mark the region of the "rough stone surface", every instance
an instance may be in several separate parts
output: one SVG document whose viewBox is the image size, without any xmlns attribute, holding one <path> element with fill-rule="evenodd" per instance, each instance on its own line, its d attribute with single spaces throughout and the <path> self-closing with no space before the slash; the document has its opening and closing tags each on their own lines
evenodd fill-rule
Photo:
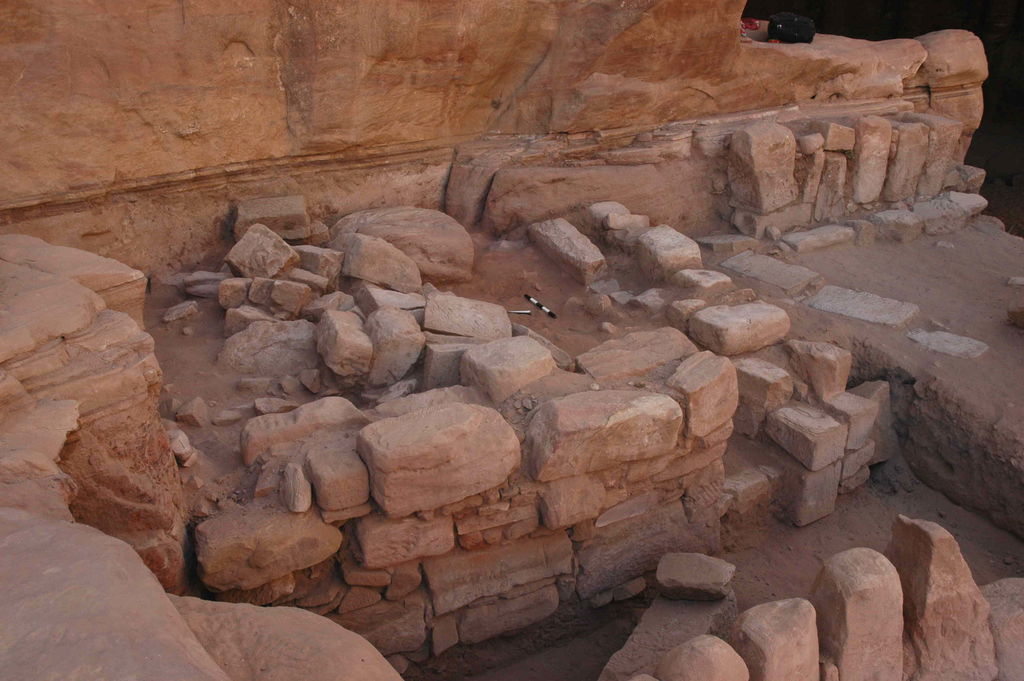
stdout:
<svg viewBox="0 0 1024 681">
<path fill-rule="evenodd" d="M 827 399 L 823 403 L 824 410 L 838 421 L 846 425 L 848 429 L 848 436 L 846 446 L 847 450 L 860 450 L 867 445 L 873 432 L 879 413 L 879 402 L 864 398 L 849 392 L 841 392 Z M 870 461 L 864 461 L 865 465 Z"/>
<path fill-rule="evenodd" d="M 937 523 L 900 516 L 894 520 L 892 537 L 886 552 L 899 574 L 904 596 L 904 618 L 909 643 L 906 654 L 913 655 L 914 681 L 962 680 L 967 681 L 991 681 L 997 674 L 994 643 L 988 622 L 990 607 L 975 582 L 954 537 Z"/>
<path fill-rule="evenodd" d="M 306 451 L 305 466 L 307 476 L 313 488 L 317 505 L 323 510 L 336 511 L 365 504 L 369 499 L 369 477 L 365 466 L 355 451 L 354 440 L 350 440 L 351 444 L 347 449 L 332 442 L 330 446 L 317 446 Z"/>
<path fill-rule="evenodd" d="M 355 312 L 347 311 L 328 310 L 323 313 L 316 328 L 316 348 L 328 368 L 344 380 L 355 382 L 369 374 L 372 365 L 374 354 L 373 340 L 367 334 L 362 321 Z"/>
<path fill-rule="evenodd" d="M 416 590 L 399 601 L 382 600 L 372 605 L 332 617 L 335 622 L 367 639 L 382 655 L 418 651 L 427 640 L 426 614 L 427 600 L 422 590 Z"/>
<path fill-rule="evenodd" d="M 702 264 L 699 244 L 669 226 L 661 225 L 644 233 L 636 242 L 636 253 L 644 270 L 656 277 L 667 278 L 676 271 L 689 268 L 699 268 Z"/>
<path fill-rule="evenodd" d="M 804 405 L 784 407 L 773 412 L 768 416 L 766 429 L 769 436 L 809 470 L 817 471 L 841 459 L 845 451 L 848 433 L 848 428 L 816 408 Z"/>
<path fill-rule="evenodd" d="M 81 678 L 126 679 L 229 681 L 227 676 L 198 641 L 168 599 L 160 585 L 129 545 L 83 524 L 47 519 L 17 509 L 0 508 L 0 578 L 5 586 L 0 597 L 0 610 L 3 614 L 3 644 L 0 648 L 0 663 L 8 676 L 43 681 Z"/>
<path fill-rule="evenodd" d="M 338 670 L 345 670 L 345 677 L 354 681 L 399 681 L 400 677 L 386 660 L 363 638 L 322 617 L 298 608 L 285 607 L 263 608 L 247 604 L 218 603 L 200 599 L 171 597 L 171 601 L 204 648 L 233 681 L 284 681 L 297 675 L 310 681 L 330 681 L 337 678 Z"/>
<path fill-rule="evenodd" d="M 243 462 L 248 466 L 262 455 L 268 455 L 275 446 L 283 444 L 294 444 L 311 435 L 331 436 L 339 433 L 348 434 L 363 427 L 370 420 L 344 397 L 330 396 L 308 403 L 289 412 L 257 416 L 249 420 L 242 429 L 240 440 Z"/>
<path fill-rule="evenodd" d="M 298 254 L 278 235 L 265 226 L 253 224 L 225 256 L 225 260 L 237 276 L 249 278 L 258 277 L 272 278 L 282 272 L 298 264 L 300 259 Z"/>
<path fill-rule="evenodd" d="M 727 599 L 711 602 L 675 601 L 661 598 L 655 599 L 651 606 L 646 610 L 624 646 L 611 657 L 599 677 L 599 681 L 628 681 L 637 675 L 655 674 L 659 664 L 671 650 L 698 636 L 724 633 L 736 615 L 736 599 L 731 594 Z"/>
<path fill-rule="evenodd" d="M 819 681 L 818 661 L 819 651 L 815 609 L 811 603 L 801 597 L 761 604 L 740 613 L 733 626 L 731 641 L 733 646 L 746 663 L 752 678 L 759 681 Z"/>
<path fill-rule="evenodd" d="M 540 513 L 544 525 L 550 529 L 559 529 L 571 526 L 588 519 L 597 517 L 603 508 L 605 496 L 604 485 L 594 477 L 581 475 L 553 480 L 544 487 L 540 496 Z"/>
<path fill-rule="evenodd" d="M 233 230 L 236 239 L 240 239 L 256 224 L 262 225 L 286 239 L 302 239 L 310 236 L 310 224 L 308 216 L 305 197 L 300 195 L 265 197 L 246 199 L 238 202 L 237 213 Z"/>
<path fill-rule="evenodd" d="M 583 284 L 588 284 L 601 277 L 606 268 L 606 261 L 599 249 L 568 221 L 559 218 L 531 225 L 529 229 L 530 238 L 537 247 L 549 257 L 567 268 L 574 277 Z"/>
<path fill-rule="evenodd" d="M 398 517 L 452 503 L 499 485 L 520 463 L 520 444 L 513 430 L 495 410 L 475 405 L 451 404 L 382 420 L 368 426 L 359 433 L 358 450 L 370 472 L 372 496 L 388 516 Z"/>
<path fill-rule="evenodd" d="M 429 331 L 456 336 L 463 336 L 488 340 L 495 340 L 512 336 L 511 323 L 505 309 L 492 303 L 449 295 L 433 295 L 427 300 L 423 328 Z"/>
<path fill-rule="evenodd" d="M 924 224 L 921 218 L 913 212 L 908 210 L 886 210 L 869 215 L 867 219 L 876 225 L 878 239 L 903 243 L 911 242 L 920 237 L 923 232 Z"/>
<path fill-rule="evenodd" d="M 665 553 L 674 551 L 691 552 L 709 552 L 717 549 L 718 537 L 717 514 L 710 523 L 698 518 L 690 522 L 681 502 L 676 501 L 670 504 L 656 506 L 645 513 L 598 528 L 593 538 L 583 543 L 577 554 L 580 570 L 577 579 L 577 592 L 581 598 L 588 598 L 619 585 L 657 567 L 658 562 Z"/>
<path fill-rule="evenodd" d="M 607 341 L 578 356 L 577 361 L 581 369 L 597 381 L 611 381 L 641 376 L 666 363 L 689 356 L 697 352 L 696 346 L 681 332 L 671 327 L 663 327 L 650 331 L 641 331 L 628 334 L 620 338 Z"/>
<path fill-rule="evenodd" d="M 464 227 L 451 217 L 439 211 L 408 206 L 369 209 L 349 214 L 337 222 L 331 229 L 332 244 L 337 244 L 343 251 L 344 235 L 355 233 L 383 239 L 399 250 L 415 263 L 423 279 L 436 283 L 460 282 L 467 281 L 472 277 L 475 257 L 472 239 Z"/>
<path fill-rule="evenodd" d="M 1024 637 L 1024 578 L 1005 578 L 987 585 L 981 588 L 982 594 L 991 606 L 990 624 L 994 640 L 999 670 L 998 681 L 1024 681 L 1024 646 L 1020 645 Z"/>
<path fill-rule="evenodd" d="M 537 410 L 528 428 L 525 445 L 526 469 L 538 481 L 548 481 L 604 469 L 620 463 L 658 457 L 670 453 L 675 447 L 679 436 L 683 415 L 679 406 L 671 397 L 636 391 L 610 390 L 578 393 L 548 401 Z"/>
<path fill-rule="evenodd" d="M 852 365 L 852 354 L 847 350 L 831 343 L 790 340 L 786 344 L 791 366 L 795 374 L 812 387 L 819 399 L 825 400 L 845 391 Z"/>
<path fill-rule="evenodd" d="M 477 388 L 484 393 L 495 403 L 500 403 L 525 386 L 551 373 L 555 368 L 555 362 L 550 351 L 536 341 L 526 336 L 518 336 L 472 346 L 462 353 L 460 363 L 460 376 L 463 383 Z"/>
<path fill-rule="evenodd" d="M 784 236 L 783 241 L 799 253 L 811 252 L 839 245 L 853 243 L 856 234 L 852 228 L 838 225 L 827 225 L 802 232 L 795 232 Z"/>
<path fill-rule="evenodd" d="M 339 530 L 323 522 L 315 510 L 304 513 L 290 513 L 272 505 L 251 505 L 247 507 L 221 513 L 200 523 L 195 530 L 196 548 L 200 577 L 206 586 L 217 591 L 232 589 L 252 589 L 297 570 L 317 564 L 336 552 L 341 545 L 342 535 Z"/>
<path fill-rule="evenodd" d="M 738 390 L 736 369 L 728 359 L 704 351 L 690 356 L 683 361 L 673 375 L 666 380 L 666 385 L 679 400 L 686 416 L 684 431 L 687 436 L 705 437 L 731 419 L 738 404 Z"/>
<path fill-rule="evenodd" d="M 702 309 L 694 314 L 689 321 L 690 335 L 700 344 L 717 354 L 734 355 L 755 351 L 782 340 L 790 330 L 790 318 L 783 308 L 761 302 L 731 306 L 720 305 Z"/>
<path fill-rule="evenodd" d="M 928 349 L 943 354 L 966 359 L 975 359 L 987 352 L 989 347 L 986 343 L 970 338 L 942 331 L 929 331 L 922 329 L 914 329 L 908 333 L 907 337 Z"/>
<path fill-rule="evenodd" d="M 722 262 L 722 267 L 742 275 L 779 288 L 787 295 L 797 295 L 809 287 L 818 284 L 823 280 L 820 274 L 802 266 L 784 263 L 774 258 L 750 252 L 744 252 Z"/>
<path fill-rule="evenodd" d="M 882 554 L 867 548 L 853 548 L 826 559 L 814 585 L 810 599 L 818 614 L 818 631 L 822 655 L 835 663 L 841 679 L 887 681 L 901 681 L 903 670 L 903 595 L 899 576 L 895 568 Z"/>
<path fill-rule="evenodd" d="M 450 518 L 442 517 L 429 520 L 421 520 L 414 518 L 391 520 L 372 515 L 359 519 L 355 530 L 362 551 L 363 563 L 367 568 L 380 568 L 392 566 L 419 558 L 444 554 L 454 549 L 455 543 L 452 523 Z"/>
<path fill-rule="evenodd" d="M 737 414 L 737 428 L 745 434 L 752 436 L 756 433 L 767 414 L 785 405 L 793 394 L 793 380 L 789 373 L 776 365 L 757 358 L 741 358 L 733 361 L 737 374 L 739 398 L 742 409 Z"/>
<path fill-rule="evenodd" d="M 390 385 L 403 378 L 418 360 L 425 344 L 425 337 L 413 315 L 407 311 L 394 308 L 381 308 L 368 316 L 364 329 L 372 344 L 373 349 L 368 378 L 370 385 L 379 386 Z"/>
<path fill-rule="evenodd" d="M 267 376 L 278 376 L 288 374 L 296 374 L 306 369 L 318 367 L 319 361 L 316 349 L 317 326 L 305 320 L 291 321 L 256 321 L 227 339 L 218 357 L 218 363 L 240 373 Z"/>
<path fill-rule="evenodd" d="M 749 681 L 750 675 L 744 661 L 729 644 L 717 637 L 705 634 L 694 638 L 670 650 L 662 659 L 655 672 L 659 681 Z"/>
<path fill-rule="evenodd" d="M 895 327 L 901 327 L 917 316 L 920 310 L 917 305 L 883 297 L 870 293 L 829 285 L 824 287 L 805 303 L 812 308 L 872 323 Z"/>
<path fill-rule="evenodd" d="M 735 572 L 735 566 L 721 559 L 697 553 L 668 553 L 659 560 L 656 576 L 660 595 L 669 599 L 702 600 L 719 600 L 727 597 L 732 591 L 729 584 Z"/>
<path fill-rule="evenodd" d="M 481 598 L 502 594 L 520 586 L 572 572 L 572 543 L 562 531 L 543 537 L 524 539 L 514 543 L 475 551 L 456 550 L 445 555 L 424 559 L 424 571 L 431 590 L 434 610 L 438 616 L 454 611 Z"/>
<path fill-rule="evenodd" d="M 734 201 L 759 213 L 768 213 L 788 205 L 796 199 L 798 189 L 794 179 L 794 168 L 796 152 L 796 141 L 792 131 L 781 125 L 766 122 L 742 129 L 733 134 L 731 142 L 728 171 Z"/>
<path fill-rule="evenodd" d="M 356 233 L 348 233 L 339 240 L 337 247 L 345 253 L 341 274 L 352 277 L 407 293 L 418 292 L 422 284 L 419 268 L 413 260 L 400 250 L 383 239 Z"/>
<path fill-rule="evenodd" d="M 558 588 L 553 584 L 516 598 L 498 600 L 494 602 L 469 608 L 460 616 L 459 623 L 460 641 L 469 644 L 480 642 L 504 633 L 521 629 L 544 619 L 555 612 L 559 604 Z"/>
</svg>

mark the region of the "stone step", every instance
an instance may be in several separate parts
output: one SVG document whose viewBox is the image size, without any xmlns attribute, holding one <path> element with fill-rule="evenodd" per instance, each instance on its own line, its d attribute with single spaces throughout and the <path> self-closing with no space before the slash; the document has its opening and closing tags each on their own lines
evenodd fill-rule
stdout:
<svg viewBox="0 0 1024 681">
<path fill-rule="evenodd" d="M 918 305 L 882 297 L 871 293 L 828 285 L 804 303 L 811 308 L 877 324 L 901 328 L 919 313 Z"/>
<path fill-rule="evenodd" d="M 822 276 L 809 268 L 785 263 L 771 257 L 757 254 L 747 251 L 734 256 L 722 262 L 721 266 L 726 269 L 767 284 L 780 288 L 786 295 L 793 296 L 798 295 L 809 287 L 820 285 L 824 280 Z"/>
</svg>

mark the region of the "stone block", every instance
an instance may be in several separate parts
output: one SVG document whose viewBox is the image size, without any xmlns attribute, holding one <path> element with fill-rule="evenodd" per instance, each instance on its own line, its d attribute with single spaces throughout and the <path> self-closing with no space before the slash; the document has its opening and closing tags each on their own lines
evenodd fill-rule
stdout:
<svg viewBox="0 0 1024 681">
<path fill-rule="evenodd" d="M 745 662 L 730 645 L 718 637 L 704 634 L 689 640 L 670 650 L 660 661 L 655 672 L 659 681 L 749 681 L 750 676 Z"/>
<path fill-rule="evenodd" d="M 250 505 L 228 512 L 222 512 L 200 523 L 195 529 L 196 549 L 200 577 L 206 586 L 216 591 L 232 589 L 253 589 L 272 580 L 323 561 L 337 551 L 342 541 L 342 534 L 334 527 L 323 522 L 317 512 L 290 513 L 275 505 L 265 506 Z"/>
<path fill-rule="evenodd" d="M 301 245 L 293 247 L 299 255 L 301 268 L 327 280 L 329 286 L 336 286 L 344 256 L 342 252 L 334 249 L 308 245 Z"/>
<path fill-rule="evenodd" d="M 694 340 L 715 353 L 725 355 L 736 355 L 755 351 L 782 340 L 791 328 L 788 314 L 781 308 L 765 303 L 758 302 L 733 306 L 716 306 L 705 308 L 695 313 L 689 321 L 689 331 Z"/>
<path fill-rule="evenodd" d="M 268 376 L 279 376 L 287 374 L 296 374 L 306 369 L 318 367 L 319 361 L 317 350 L 317 327 L 308 321 L 260 321 L 257 314 L 246 326 L 226 340 L 218 357 L 218 364 L 241 373 Z M 247 306 L 232 309 L 244 316 Z M 236 319 L 230 321 L 234 324 L 241 323 Z"/>
<path fill-rule="evenodd" d="M 929 129 L 928 156 L 917 186 L 916 196 L 920 198 L 930 198 L 939 194 L 944 187 L 945 179 L 955 163 L 959 152 L 959 142 L 962 132 L 963 125 L 960 121 L 935 115 L 915 113 L 901 116 L 903 121 L 924 123 Z"/>
<path fill-rule="evenodd" d="M 552 481 L 543 487 L 540 496 L 540 514 L 546 528 L 553 529 L 561 529 L 598 516 L 603 508 L 605 499 L 605 490 L 603 484 L 595 478 L 583 475 L 563 478 Z"/>
<path fill-rule="evenodd" d="M 726 598 L 732 590 L 729 584 L 736 570 L 735 566 L 724 560 L 698 553 L 667 553 L 659 560 L 656 576 L 660 594 L 665 598 L 691 600 L 718 600 Z"/>
<path fill-rule="evenodd" d="M 923 681 L 936 681 L 954 678 L 975 681 L 994 679 L 998 673 L 994 643 L 989 623 L 990 606 L 977 585 L 954 537 L 938 524 L 900 515 L 894 520 L 891 540 L 885 553 L 899 573 L 904 599 L 904 613 L 907 653 L 916 657 L 917 669 L 914 678 Z"/>
<path fill-rule="evenodd" d="M 823 408 L 834 418 L 848 427 L 848 437 L 846 445 L 847 450 L 855 450 L 863 448 L 868 442 L 873 431 L 879 411 L 879 406 L 877 402 L 848 392 L 841 392 L 823 400 Z"/>
<path fill-rule="evenodd" d="M 425 344 L 425 337 L 413 315 L 408 311 L 390 307 L 378 309 L 368 316 L 365 325 L 365 332 L 372 344 L 372 358 L 370 362 L 368 378 L 369 384 L 375 386 L 387 386 L 401 380 L 418 360 Z"/>
<path fill-rule="evenodd" d="M 827 151 L 853 151 L 856 140 L 856 134 L 855 129 L 832 121 L 824 120 L 813 120 L 811 123 L 811 129 L 823 136 L 823 148 Z"/>
<path fill-rule="evenodd" d="M 981 587 L 982 594 L 990 605 L 990 621 L 999 669 L 998 679 L 1008 681 L 1021 681 L 1024 677 L 1024 646 L 1020 645 L 1024 637 L 1024 578 L 1005 578 Z"/>
<path fill-rule="evenodd" d="M 597 279 L 603 274 L 607 266 L 604 256 L 598 248 L 584 235 L 566 220 L 559 218 L 530 225 L 528 231 L 531 241 L 546 255 L 566 268 L 571 275 L 581 283 L 588 284 Z"/>
<path fill-rule="evenodd" d="M 301 466 L 297 461 L 287 462 L 282 471 L 279 489 L 279 495 L 283 506 L 293 513 L 303 513 L 309 511 L 312 505 L 312 489 L 309 481 L 306 477 Z"/>
<path fill-rule="evenodd" d="M 423 561 L 424 570 L 432 595 L 435 615 L 442 615 L 454 611 L 479 599 L 506 593 L 520 586 L 572 573 L 573 554 L 572 543 L 562 531 L 543 537 L 523 539 L 514 543 L 474 551 L 456 550 L 441 556 L 428 558 Z"/>
<path fill-rule="evenodd" d="M 437 333 L 491 340 L 512 336 L 511 323 L 505 309 L 500 306 L 483 301 L 442 294 L 430 296 L 425 307 L 424 329 Z"/>
<path fill-rule="evenodd" d="M 608 230 L 642 230 L 650 227 L 650 218 L 645 215 L 625 214 L 611 213 L 606 216 L 603 221 L 604 228 Z"/>
<path fill-rule="evenodd" d="M 582 370 L 598 381 L 614 381 L 642 376 L 667 363 L 697 353 L 697 347 L 680 331 L 671 327 L 662 327 L 654 330 L 630 333 L 620 338 L 606 341 L 577 357 L 577 363 Z"/>
<path fill-rule="evenodd" d="M 808 288 L 823 282 L 822 276 L 818 273 L 805 267 L 789 264 L 768 256 L 761 255 L 750 252 L 745 252 L 727 259 L 721 263 L 722 267 L 742 275 L 776 287 L 789 296 L 796 296 Z"/>
<path fill-rule="evenodd" d="M 822 221 L 839 218 L 846 213 L 846 189 L 849 163 L 845 153 L 835 152 L 826 152 L 817 195 L 814 202 L 813 217 L 815 221 Z"/>
<path fill-rule="evenodd" d="M 737 374 L 739 400 L 749 411 L 755 426 L 754 433 L 768 414 L 785 405 L 793 394 L 793 379 L 784 369 L 763 360 L 755 358 L 740 358 L 733 361 Z"/>
<path fill-rule="evenodd" d="M 364 282 L 354 287 L 355 302 L 364 313 L 369 315 L 381 308 L 388 307 L 411 311 L 424 308 L 426 303 L 425 298 L 419 293 L 404 293 L 389 290 Z"/>
<path fill-rule="evenodd" d="M 856 141 L 853 152 L 852 175 L 852 193 L 853 201 L 860 204 L 866 204 L 876 202 L 880 197 L 886 177 L 892 134 L 892 125 L 889 120 L 876 116 L 864 116 L 855 123 Z"/>
<path fill-rule="evenodd" d="M 881 198 L 886 201 L 894 202 L 913 199 L 928 156 L 929 128 L 922 122 L 894 122 L 894 136 L 897 140 L 895 154 L 890 162 Z"/>
<path fill-rule="evenodd" d="M 731 278 L 724 274 L 713 270 L 685 269 L 676 272 L 670 279 L 670 283 L 686 290 L 687 295 L 697 298 L 705 298 L 726 292 L 734 287 Z"/>
<path fill-rule="evenodd" d="M 384 239 L 360 234 L 347 234 L 340 241 L 339 245 L 345 254 L 342 265 L 341 273 L 345 276 L 352 277 L 383 286 L 405 293 L 418 292 L 422 284 L 419 270 L 415 262 L 404 253 Z"/>
<path fill-rule="evenodd" d="M 536 341 L 526 336 L 519 336 L 492 341 L 466 349 L 461 357 L 459 374 L 463 383 L 477 388 L 489 396 L 494 403 L 500 403 L 527 385 L 551 373 L 555 368 L 555 362 L 550 351 Z"/>
<path fill-rule="evenodd" d="M 917 305 L 883 297 L 870 293 L 828 285 L 804 303 L 812 308 L 872 323 L 895 327 L 902 327 L 915 317 L 920 311 Z"/>
<path fill-rule="evenodd" d="M 816 580 L 810 599 L 818 614 L 818 631 L 822 655 L 836 664 L 841 679 L 875 679 L 879 681 L 901 681 L 903 672 L 903 595 L 899 576 L 894 566 L 881 554 L 869 548 L 854 548 L 826 558 Z"/>
<path fill-rule="evenodd" d="M 287 244 L 279 235 L 262 225 L 253 225 L 231 249 L 225 257 L 225 261 L 237 276 L 249 278 L 258 277 L 272 278 L 298 264 L 300 260 L 298 253 Z"/>
<path fill-rule="evenodd" d="M 811 252 L 840 245 L 852 243 L 856 235 L 855 231 L 849 227 L 837 225 L 828 225 L 801 232 L 797 232 L 785 235 L 782 240 L 799 253 Z"/>
<path fill-rule="evenodd" d="M 299 240 L 310 236 L 310 222 L 308 217 L 305 197 L 300 195 L 291 196 L 263 197 L 243 200 L 238 202 L 237 215 L 233 229 L 236 240 L 240 240 L 254 225 L 259 224 L 268 228 L 285 239 Z"/>
<path fill-rule="evenodd" d="M 730 145 L 728 169 L 729 181 L 733 199 L 739 205 L 748 207 L 759 213 L 769 213 L 796 200 L 798 191 L 794 176 L 796 141 L 792 131 L 785 127 L 771 122 L 764 122 L 739 130 L 733 134 Z"/>
<path fill-rule="evenodd" d="M 809 470 L 817 471 L 838 461 L 843 457 L 847 440 L 848 428 L 818 409 L 804 405 L 782 407 L 768 415 L 766 430 L 769 436 Z"/>
<path fill-rule="evenodd" d="M 375 515 L 367 515 L 356 522 L 356 534 L 362 554 L 362 564 L 371 569 L 389 567 L 424 557 L 444 554 L 456 548 L 451 517 L 443 516 L 429 520 L 410 518 L 391 520 Z"/>
<path fill-rule="evenodd" d="M 663 555 L 671 551 L 697 552 L 704 553 L 714 550 L 718 540 L 717 522 L 711 527 L 702 522 L 692 522 L 688 519 L 681 503 L 677 501 L 670 504 L 657 507 L 642 515 L 619 521 L 598 529 L 592 539 L 585 541 L 577 553 L 580 569 L 577 579 L 577 594 L 585 599 L 623 583 L 655 568 Z"/>
<path fill-rule="evenodd" d="M 333 396 L 314 401 L 286 413 L 269 414 L 252 418 L 243 427 L 240 438 L 240 443 L 244 464 L 251 465 L 259 456 L 269 454 L 273 447 L 280 444 L 297 442 L 314 433 L 323 435 L 355 432 L 370 422 L 364 414 L 344 398 Z"/>
<path fill-rule="evenodd" d="M 735 234 L 715 234 L 707 236 L 699 237 L 696 240 L 701 246 L 710 250 L 715 253 L 721 253 L 733 255 L 750 250 L 755 250 L 758 245 L 758 240 L 749 236 Z"/>
<path fill-rule="evenodd" d="M 366 426 L 359 434 L 358 450 L 370 473 L 372 497 L 389 517 L 399 517 L 453 503 L 501 484 L 520 463 L 519 441 L 512 429 L 495 410 L 475 405 L 451 404 L 382 420 Z"/>
<path fill-rule="evenodd" d="M 314 297 L 312 289 L 304 284 L 288 280 L 275 280 L 270 290 L 270 305 L 277 310 L 284 311 L 290 319 L 297 317 L 302 310 Z"/>
<path fill-rule="evenodd" d="M 527 431 L 525 446 L 526 455 L 525 468 L 536 481 L 548 481 L 601 470 L 622 463 L 658 457 L 669 453 L 676 447 L 683 418 L 679 405 L 668 396 L 628 390 L 607 390 L 578 393 L 550 400 L 537 409 Z"/>
<path fill-rule="evenodd" d="M 685 419 L 684 431 L 687 437 L 705 437 L 731 419 L 738 403 L 737 373 L 731 361 L 710 352 L 704 351 L 693 355 L 683 361 L 673 375 L 666 380 L 666 385 L 684 409 Z"/>
<path fill-rule="evenodd" d="M 689 268 L 699 268 L 702 264 L 699 244 L 667 225 L 661 225 L 646 232 L 636 240 L 636 253 L 641 265 L 645 271 L 655 278 L 668 278 L 676 271 Z"/>
<path fill-rule="evenodd" d="M 731 641 L 733 646 L 746 663 L 752 678 L 761 681 L 819 681 L 819 649 L 815 608 L 806 599 L 794 598 L 761 604 L 740 613 L 733 626 Z"/>
<path fill-rule="evenodd" d="M 786 342 L 786 347 L 794 373 L 805 382 L 811 385 L 819 399 L 825 400 L 845 391 L 852 365 L 852 354 L 847 350 L 831 343 L 791 340 Z"/>
<path fill-rule="evenodd" d="M 248 299 L 248 294 L 252 279 L 231 277 L 220 281 L 218 288 L 218 302 L 222 308 L 226 310 L 244 305 Z"/>
<path fill-rule="evenodd" d="M 373 605 L 330 618 L 343 627 L 362 636 L 368 641 L 383 655 L 419 650 L 427 640 L 426 614 L 427 600 L 422 590 L 417 590 L 400 601 L 382 600 Z"/>
<path fill-rule="evenodd" d="M 698 299 L 684 299 L 671 302 L 665 309 L 666 318 L 671 326 L 684 333 L 688 330 L 688 326 L 689 320 L 695 312 L 707 306 L 706 300 Z"/>
<path fill-rule="evenodd" d="M 332 441 L 328 444 L 312 447 L 306 451 L 305 466 L 307 475 L 312 485 L 317 505 L 323 510 L 336 511 L 361 505 L 369 501 L 369 479 L 367 470 L 354 448 L 354 437 L 349 439 L 349 447 L 339 446 L 338 441 Z"/>
<path fill-rule="evenodd" d="M 813 206 L 809 203 L 796 203 L 767 214 L 761 214 L 740 208 L 734 211 L 731 220 L 732 224 L 742 233 L 757 239 L 762 239 L 769 231 L 787 232 L 808 225 L 812 220 Z"/>
<path fill-rule="evenodd" d="M 876 236 L 879 240 L 903 243 L 914 241 L 924 232 L 924 221 L 912 211 L 904 210 L 886 210 L 868 216 L 868 220 L 877 226 Z"/>
<path fill-rule="evenodd" d="M 457 385 L 461 383 L 461 360 L 464 353 L 468 348 L 474 347 L 470 344 L 441 344 L 427 343 L 424 354 L 423 380 L 423 386 L 425 390 Z"/>
<path fill-rule="evenodd" d="M 361 382 L 369 373 L 373 356 L 373 341 L 365 332 L 363 322 L 355 312 L 327 310 L 322 315 L 316 329 L 316 347 L 324 363 L 334 374 L 348 382 Z"/>
<path fill-rule="evenodd" d="M 505 633 L 524 628 L 543 620 L 555 612 L 559 604 L 559 595 L 556 585 L 550 584 L 530 593 L 510 599 L 499 599 L 493 602 L 471 607 L 459 615 L 459 641 L 470 644 L 477 643 Z"/>
</svg>

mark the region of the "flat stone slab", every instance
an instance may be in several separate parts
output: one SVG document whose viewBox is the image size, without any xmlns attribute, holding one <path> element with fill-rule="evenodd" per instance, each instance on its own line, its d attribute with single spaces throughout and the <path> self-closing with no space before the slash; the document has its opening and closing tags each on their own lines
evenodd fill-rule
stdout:
<svg viewBox="0 0 1024 681">
<path fill-rule="evenodd" d="M 872 323 L 896 327 L 904 326 L 919 313 L 919 307 L 914 304 L 886 298 L 870 293 L 828 285 L 804 303 L 812 308 Z"/>
<path fill-rule="evenodd" d="M 979 357 L 989 349 L 988 345 L 981 341 L 941 331 L 930 332 L 923 329 L 914 329 L 908 333 L 907 337 L 933 351 L 957 357 L 971 359 Z"/>
<path fill-rule="evenodd" d="M 696 240 L 699 245 L 710 250 L 715 253 L 724 253 L 735 254 L 756 249 L 759 243 L 757 239 L 746 235 L 734 234 L 716 234 L 696 238 Z"/>
<path fill-rule="evenodd" d="M 838 225 L 828 225 L 801 232 L 796 232 L 785 235 L 782 240 L 799 253 L 811 252 L 839 245 L 852 243 L 856 234 L 852 228 Z"/>
<path fill-rule="evenodd" d="M 722 267 L 742 275 L 780 288 L 786 295 L 793 296 L 797 295 L 810 286 L 823 282 L 823 277 L 818 273 L 808 268 L 796 265 L 787 264 L 771 257 L 757 254 L 748 251 L 729 258 L 721 263 Z"/>
</svg>

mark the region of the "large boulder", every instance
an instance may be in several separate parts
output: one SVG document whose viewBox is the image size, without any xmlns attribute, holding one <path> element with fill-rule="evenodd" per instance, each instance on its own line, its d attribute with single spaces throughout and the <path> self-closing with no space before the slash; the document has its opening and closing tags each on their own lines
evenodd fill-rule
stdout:
<svg viewBox="0 0 1024 681">
<path fill-rule="evenodd" d="M 127 544 L 85 525 L 43 518 L 14 509 L 0 509 L 0 606 L 0 665 L 4 677 L 29 681 L 64 681 L 75 679 L 178 681 L 185 679 L 200 681 L 228 681 L 229 677 L 214 662 L 175 609 L 153 575 Z"/>
<path fill-rule="evenodd" d="M 520 443 L 511 427 L 496 410 L 476 405 L 455 403 L 435 408 L 430 408 L 378 421 L 364 428 L 359 435 L 358 450 L 369 470 L 373 498 L 389 517 L 402 517 L 418 511 L 428 511 L 498 486 L 520 464 Z"/>
<path fill-rule="evenodd" d="M 813 589 L 811 600 L 819 615 L 818 626 L 821 651 L 837 668 L 841 679 L 852 681 L 901 681 L 903 671 L 903 596 L 899 576 L 894 566 L 881 554 L 869 548 L 854 548 L 832 556 L 825 561 Z"/>
<path fill-rule="evenodd" d="M 293 249 L 277 234 L 266 226 L 257 224 L 251 226 L 226 255 L 225 260 L 235 274 L 240 277 L 252 278 L 257 277 L 272 278 L 300 263 L 300 255 Z"/>
<path fill-rule="evenodd" d="M 365 639 L 328 619 L 298 608 L 285 607 L 263 608 L 252 605 L 215 602 L 193 598 L 171 597 L 171 601 L 205 649 L 233 681 L 292 681 L 300 678 L 306 681 L 336 681 L 342 677 L 347 681 L 400 681 L 400 677 L 387 660 Z"/>
<path fill-rule="evenodd" d="M 341 271 L 342 275 L 359 279 L 406 293 L 416 292 L 420 289 L 422 282 L 419 270 L 415 262 L 403 252 L 383 239 L 360 234 L 347 233 L 338 240 L 335 247 L 345 253 Z"/>
<path fill-rule="evenodd" d="M 331 229 L 332 244 L 339 243 L 345 234 L 356 233 L 381 238 L 399 249 L 415 263 L 424 279 L 436 283 L 461 282 L 471 280 L 474 263 L 474 248 L 472 240 L 466 229 L 453 218 L 439 211 L 407 206 L 358 211 L 343 217 Z"/>
<path fill-rule="evenodd" d="M 977 585 L 954 537 L 937 523 L 900 516 L 894 520 L 891 541 L 885 553 L 898 570 L 903 590 L 905 626 L 914 670 L 913 681 L 991 681 L 997 674 L 994 642 L 989 626 L 990 607 Z"/>
</svg>

